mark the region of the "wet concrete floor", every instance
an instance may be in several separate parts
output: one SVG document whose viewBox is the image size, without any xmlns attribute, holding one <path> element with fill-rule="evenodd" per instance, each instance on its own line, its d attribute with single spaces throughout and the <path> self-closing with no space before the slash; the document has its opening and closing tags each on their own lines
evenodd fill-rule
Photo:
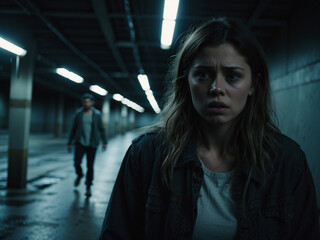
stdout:
<svg viewBox="0 0 320 240">
<path fill-rule="evenodd" d="M 67 152 L 65 137 L 58 139 L 50 135 L 31 135 L 29 142 L 28 175 L 28 183 L 26 189 L 20 190 L 6 189 L 8 136 L 0 132 L 0 239 L 5 240 L 59 240 L 70 239 L 85 240 L 98 239 L 105 212 L 115 179 L 125 152 L 133 139 L 141 133 L 137 131 L 133 131 L 110 139 L 107 150 L 103 152 L 101 148 L 98 148 L 94 167 L 94 184 L 92 188 L 92 197 L 86 199 L 84 177 L 76 189 L 73 184 L 76 176 L 73 167 L 73 154 Z M 81 166 L 86 170 L 86 162 L 84 158 Z"/>
</svg>

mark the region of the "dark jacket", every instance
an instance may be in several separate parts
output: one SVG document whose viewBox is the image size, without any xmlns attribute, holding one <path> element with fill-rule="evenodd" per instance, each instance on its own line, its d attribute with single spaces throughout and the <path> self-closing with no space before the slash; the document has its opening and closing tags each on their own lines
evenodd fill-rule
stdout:
<svg viewBox="0 0 320 240">
<path fill-rule="evenodd" d="M 99 111 L 93 107 L 92 108 L 93 111 L 92 122 L 91 137 L 90 146 L 96 148 L 99 144 L 102 138 L 102 140 L 103 144 L 107 144 L 107 140 L 104 126 L 103 125 L 100 111 Z M 73 121 L 72 128 L 69 135 L 68 144 L 70 144 L 74 142 L 76 143 L 80 143 L 80 141 L 83 129 L 83 116 L 84 108 L 82 107 L 77 110 L 77 111 L 74 116 Z"/>
<path fill-rule="evenodd" d="M 196 155 L 196 139 L 191 139 L 174 169 L 173 189 L 175 193 L 170 193 L 162 187 L 160 175 L 160 165 L 166 154 L 159 137 L 153 132 L 142 136 L 133 141 L 125 156 L 112 192 L 102 228 L 100 239 L 121 239 L 126 240 L 133 239 L 164 240 L 179 239 L 192 239 L 193 230 L 197 214 L 197 202 L 203 178 L 203 171 L 201 165 Z M 281 239 L 320 240 L 319 228 L 318 211 L 313 180 L 303 152 L 297 144 L 286 136 L 278 134 L 277 138 L 279 147 L 273 155 L 273 161 L 272 176 L 265 185 L 258 171 L 254 171 L 250 180 L 244 206 L 242 202 L 242 195 L 249 172 L 248 165 L 244 165 L 235 179 L 233 193 L 233 197 L 238 206 L 237 215 L 238 224 L 236 239 Z"/>
</svg>

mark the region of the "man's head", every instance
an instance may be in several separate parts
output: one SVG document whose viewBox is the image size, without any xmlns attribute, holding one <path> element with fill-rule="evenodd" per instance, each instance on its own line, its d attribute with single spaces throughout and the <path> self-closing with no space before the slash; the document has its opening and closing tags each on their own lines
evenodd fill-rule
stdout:
<svg viewBox="0 0 320 240">
<path fill-rule="evenodd" d="M 87 110 L 91 109 L 91 108 L 94 103 L 94 99 L 93 95 L 86 93 L 87 94 L 83 94 L 81 98 L 81 101 L 83 106 L 85 110 Z"/>
</svg>

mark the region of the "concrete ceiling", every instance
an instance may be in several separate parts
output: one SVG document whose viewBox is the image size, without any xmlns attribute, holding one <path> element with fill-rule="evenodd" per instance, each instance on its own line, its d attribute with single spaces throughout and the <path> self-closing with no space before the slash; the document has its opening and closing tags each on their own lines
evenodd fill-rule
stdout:
<svg viewBox="0 0 320 240">
<path fill-rule="evenodd" d="M 161 25 L 164 0 L 66 0 L 62 1 L 42 0 L 0 0 L 0 35 L 12 39 L 23 47 L 23 39 L 18 39 L 14 27 L 9 29 L 5 26 L 7 22 L 21 24 L 30 30 L 37 42 L 37 59 L 35 69 L 35 78 L 50 87 L 62 89 L 79 94 L 88 91 L 89 84 L 99 84 L 111 93 L 119 93 L 142 106 L 148 111 L 153 111 L 137 79 L 137 74 L 144 72 L 148 75 L 151 88 L 157 101 L 161 105 L 165 87 L 165 76 L 171 56 L 175 54 L 179 40 L 179 36 L 193 25 L 201 23 L 213 16 L 222 15 L 237 17 L 248 23 L 260 42 L 265 48 L 279 28 L 286 28 L 287 21 L 304 2 L 300 0 L 204 0 L 180 0 L 178 15 L 172 49 L 162 51 L 160 44 Z M 80 86 L 67 82 L 53 72 L 55 67 L 63 66 L 84 77 L 85 83 Z M 10 55 L 1 50 L 0 55 L 1 78 L 10 78 Z"/>
</svg>

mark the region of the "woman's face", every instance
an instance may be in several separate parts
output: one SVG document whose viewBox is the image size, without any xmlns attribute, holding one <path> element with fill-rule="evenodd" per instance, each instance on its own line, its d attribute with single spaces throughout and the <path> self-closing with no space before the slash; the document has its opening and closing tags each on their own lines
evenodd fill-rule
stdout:
<svg viewBox="0 0 320 240">
<path fill-rule="evenodd" d="M 251 79 L 251 70 L 244 57 L 240 55 L 232 45 L 228 44 L 222 44 L 218 46 L 207 46 L 201 49 L 191 65 L 188 75 L 188 79 L 193 105 L 196 110 L 200 115 L 204 119 L 209 123 L 214 124 L 222 124 L 227 123 L 236 118 L 244 108 L 248 96 L 252 95 L 253 91 Z"/>
</svg>

